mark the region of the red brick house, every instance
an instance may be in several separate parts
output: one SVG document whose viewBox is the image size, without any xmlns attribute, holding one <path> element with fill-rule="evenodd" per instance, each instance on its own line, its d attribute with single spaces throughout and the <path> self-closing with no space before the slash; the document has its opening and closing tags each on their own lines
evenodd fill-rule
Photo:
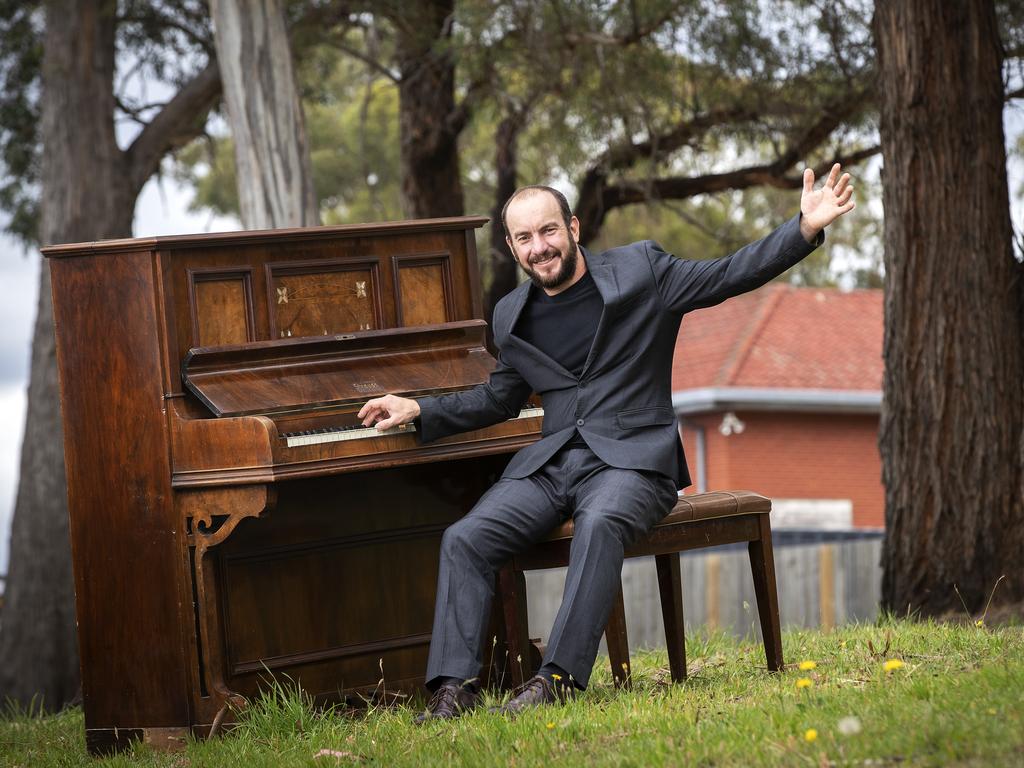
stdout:
<svg viewBox="0 0 1024 768">
<path fill-rule="evenodd" d="M 678 337 L 673 370 L 673 400 L 694 484 L 686 492 L 744 487 L 773 498 L 773 526 L 828 529 L 879 528 L 884 525 L 884 494 L 877 443 L 882 381 L 883 296 L 881 290 L 840 291 L 836 289 L 801 288 L 776 283 L 685 317 Z"/>
</svg>

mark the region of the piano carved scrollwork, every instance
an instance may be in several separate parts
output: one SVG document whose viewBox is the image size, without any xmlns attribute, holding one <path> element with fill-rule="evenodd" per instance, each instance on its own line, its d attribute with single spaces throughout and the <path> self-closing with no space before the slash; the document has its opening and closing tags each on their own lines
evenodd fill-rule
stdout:
<svg viewBox="0 0 1024 768">
<path fill-rule="evenodd" d="M 182 508 L 190 553 L 190 561 L 196 597 L 195 606 L 198 625 L 198 637 L 203 665 L 202 672 L 210 695 L 216 700 L 219 710 L 214 722 L 218 728 L 228 707 L 240 708 L 245 705 L 245 698 L 229 689 L 224 679 L 225 662 L 221 648 L 223 629 L 216 599 L 216 582 L 210 549 L 223 543 L 243 520 L 258 518 L 273 507 L 276 501 L 276 490 L 272 485 L 237 486 L 228 490 L 196 490 L 182 495 Z"/>
</svg>

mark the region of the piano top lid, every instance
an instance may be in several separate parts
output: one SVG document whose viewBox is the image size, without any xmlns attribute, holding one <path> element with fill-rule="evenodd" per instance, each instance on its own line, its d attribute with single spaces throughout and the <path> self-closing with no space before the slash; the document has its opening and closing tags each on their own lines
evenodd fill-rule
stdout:
<svg viewBox="0 0 1024 768">
<path fill-rule="evenodd" d="M 479 228 L 488 222 L 490 218 L 479 216 L 454 217 L 359 224 L 320 226 L 266 230 L 248 230 L 232 232 L 208 233 L 115 239 L 87 242 L 48 245 L 40 249 L 42 254 L 49 258 L 58 258 L 123 252 L 233 246 L 270 241 L 276 244 L 321 239 L 325 237 L 357 238 Z"/>
<path fill-rule="evenodd" d="M 321 337 L 291 338 L 238 345 L 192 348 L 182 362 L 182 381 L 217 417 L 293 412 L 328 406 L 353 405 L 387 393 L 408 395 L 464 388 L 485 381 L 496 363 L 484 346 L 486 323 L 480 319 L 434 325 L 358 332 Z"/>
</svg>

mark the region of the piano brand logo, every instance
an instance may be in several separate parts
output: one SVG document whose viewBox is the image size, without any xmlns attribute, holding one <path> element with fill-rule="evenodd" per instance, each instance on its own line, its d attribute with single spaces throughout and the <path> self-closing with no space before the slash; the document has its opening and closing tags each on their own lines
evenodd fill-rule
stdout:
<svg viewBox="0 0 1024 768">
<path fill-rule="evenodd" d="M 383 391 L 383 388 L 379 384 L 374 381 L 367 381 L 365 382 L 357 382 L 353 385 L 356 391 L 362 394 L 366 394 L 370 393 Z"/>
</svg>

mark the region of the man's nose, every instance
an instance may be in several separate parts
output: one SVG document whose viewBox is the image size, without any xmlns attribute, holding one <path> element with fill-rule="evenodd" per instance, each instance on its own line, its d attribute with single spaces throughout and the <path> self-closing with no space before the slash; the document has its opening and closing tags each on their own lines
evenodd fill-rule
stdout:
<svg viewBox="0 0 1024 768">
<path fill-rule="evenodd" d="M 543 255 L 548 249 L 547 243 L 544 237 L 539 233 L 532 235 L 530 243 L 531 254 L 536 255 Z"/>
</svg>

